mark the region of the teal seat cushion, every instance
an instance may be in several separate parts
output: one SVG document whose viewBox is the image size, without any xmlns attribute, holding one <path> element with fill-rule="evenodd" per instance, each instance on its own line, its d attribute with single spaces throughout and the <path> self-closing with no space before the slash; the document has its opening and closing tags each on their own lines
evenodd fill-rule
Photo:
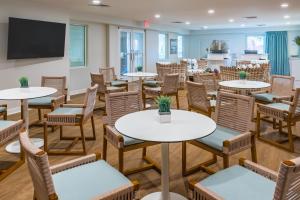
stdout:
<svg viewBox="0 0 300 200">
<path fill-rule="evenodd" d="M 289 107 L 291 107 L 287 104 L 281 103 L 274 103 L 266 105 L 268 107 L 277 109 L 285 111 L 289 111 Z"/>
<path fill-rule="evenodd" d="M 127 84 L 127 82 L 123 80 L 113 80 L 115 81 L 111 81 L 111 86 L 123 86 Z"/>
<path fill-rule="evenodd" d="M 272 103 L 273 102 L 273 98 L 277 97 L 276 95 L 269 93 L 262 93 L 258 94 L 255 94 L 253 95 L 255 98 L 257 100 L 269 103 Z"/>
<path fill-rule="evenodd" d="M 53 97 L 40 97 L 42 98 L 37 98 L 31 99 L 28 101 L 28 105 L 31 106 L 50 106 L 51 104 L 52 99 L 53 101 Z"/>
<path fill-rule="evenodd" d="M 198 141 L 205 144 L 210 146 L 214 148 L 222 151 L 223 149 L 223 141 L 233 138 L 238 135 L 241 134 L 237 131 L 226 128 L 221 126 L 217 126 L 216 130 L 213 133 L 206 137 L 198 139 L 196 140 Z"/>
<path fill-rule="evenodd" d="M 135 139 L 125 136 L 123 136 L 124 140 L 124 145 L 126 146 L 136 144 L 142 143 L 143 141 Z"/>
<path fill-rule="evenodd" d="M 0 130 L 3 130 L 15 124 L 16 123 L 18 122 L 14 121 L 10 121 L 4 120 L 0 120 Z"/>
<path fill-rule="evenodd" d="M 3 112 L 5 112 L 7 110 L 6 107 L 1 107 L 0 105 L 0 113 Z"/>
<path fill-rule="evenodd" d="M 52 112 L 47 115 L 71 115 L 82 114 L 83 110 L 82 108 L 73 108 L 62 107 L 58 108 Z"/>
<path fill-rule="evenodd" d="M 159 85 L 158 81 L 150 80 L 145 80 L 143 83 L 144 86 L 151 87 L 158 87 Z"/>
<path fill-rule="evenodd" d="M 217 194 L 225 200 L 272 200 L 275 190 L 276 183 L 252 171 L 240 166 L 234 166 L 218 172 L 199 182 L 201 185 L 207 188 Z"/>
<path fill-rule="evenodd" d="M 62 200 L 88 200 L 92 199 L 97 196 L 102 195 L 108 192 L 111 192 L 116 189 L 123 186 L 127 185 L 132 183 L 125 176 L 101 159 L 100 161 L 95 162 L 83 165 L 63 171 L 53 175 L 53 180 L 55 189 L 59 199 Z"/>
</svg>

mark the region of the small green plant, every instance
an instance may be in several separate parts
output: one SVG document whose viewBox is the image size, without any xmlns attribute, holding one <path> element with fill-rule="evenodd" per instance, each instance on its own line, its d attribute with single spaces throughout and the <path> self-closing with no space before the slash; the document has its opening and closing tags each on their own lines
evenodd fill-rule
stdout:
<svg viewBox="0 0 300 200">
<path fill-rule="evenodd" d="M 170 113 L 171 99 L 171 97 L 165 96 L 160 96 L 156 98 L 156 104 L 158 105 L 159 109 L 159 113 Z"/>
<path fill-rule="evenodd" d="M 297 36 L 294 41 L 299 47 L 300 45 L 300 36 Z"/>
<path fill-rule="evenodd" d="M 241 80 L 245 80 L 247 78 L 248 74 L 248 73 L 244 71 L 240 71 L 239 73 L 239 77 Z"/>
<path fill-rule="evenodd" d="M 141 66 L 137 66 L 136 70 L 137 68 L 137 72 L 142 72 L 143 71 L 143 67 Z"/>
<path fill-rule="evenodd" d="M 25 88 L 29 86 L 28 82 L 28 78 L 26 77 L 20 77 L 19 80 L 20 86 L 23 88 Z"/>
</svg>

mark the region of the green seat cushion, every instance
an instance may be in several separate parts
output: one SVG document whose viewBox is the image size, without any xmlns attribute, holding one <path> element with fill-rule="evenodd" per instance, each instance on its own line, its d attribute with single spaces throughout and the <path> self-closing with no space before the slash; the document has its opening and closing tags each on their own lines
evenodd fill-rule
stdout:
<svg viewBox="0 0 300 200">
<path fill-rule="evenodd" d="M 77 167 L 66 170 L 53 175 L 53 180 L 55 189 L 59 199 L 62 200 L 89 200 L 96 196 L 111 192 L 116 189 L 123 186 L 127 185 L 131 183 L 125 176 L 104 161 L 100 160 L 92 163 L 81 165 Z"/>
<path fill-rule="evenodd" d="M 7 110 L 6 107 L 4 107 L 0 106 L 0 113 L 3 112 L 5 112 Z"/>
<path fill-rule="evenodd" d="M 31 106 L 49 106 L 51 105 L 51 101 L 55 98 L 53 97 L 42 97 L 38 98 L 31 99 L 28 101 L 28 105 Z"/>
<path fill-rule="evenodd" d="M 17 123 L 16 121 L 10 121 L 4 120 L 0 120 L 0 131 L 5 129 Z"/>
<path fill-rule="evenodd" d="M 158 81 L 150 80 L 145 80 L 143 83 L 144 86 L 151 87 L 158 87 L 159 85 Z"/>
<path fill-rule="evenodd" d="M 281 103 L 274 103 L 266 105 L 268 107 L 277 109 L 285 111 L 289 111 L 289 107 L 291 107 L 287 104 Z"/>
<path fill-rule="evenodd" d="M 124 145 L 126 146 L 136 144 L 142 143 L 143 141 L 135 139 L 125 136 L 123 136 L 124 140 Z"/>
<path fill-rule="evenodd" d="M 221 126 L 217 126 L 216 130 L 213 133 L 206 137 L 198 139 L 196 140 L 198 141 L 205 144 L 210 146 L 221 151 L 223 150 L 223 142 L 227 140 L 235 137 L 239 135 L 240 133 L 237 131 L 226 128 Z"/>
<path fill-rule="evenodd" d="M 113 80 L 115 81 L 111 81 L 111 86 L 123 86 L 127 84 L 129 84 L 124 80 Z"/>
<path fill-rule="evenodd" d="M 273 98 L 277 97 L 276 95 L 269 93 L 262 93 L 258 94 L 255 94 L 253 95 L 255 98 L 257 100 L 269 103 L 272 103 L 273 102 Z"/>
<path fill-rule="evenodd" d="M 82 114 L 83 110 L 82 108 L 73 108 L 62 107 L 58 108 L 52 112 L 47 115 L 71 115 Z"/>
<path fill-rule="evenodd" d="M 276 183 L 252 171 L 240 166 L 234 166 L 218 172 L 199 182 L 201 185 L 207 188 L 217 194 L 225 200 L 272 200 L 275 190 Z"/>
</svg>

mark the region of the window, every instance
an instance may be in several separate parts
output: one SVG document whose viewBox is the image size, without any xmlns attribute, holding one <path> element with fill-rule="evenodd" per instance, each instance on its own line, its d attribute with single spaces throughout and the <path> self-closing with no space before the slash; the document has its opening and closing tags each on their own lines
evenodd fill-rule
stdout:
<svg viewBox="0 0 300 200">
<path fill-rule="evenodd" d="M 247 36 L 247 50 L 257 50 L 258 54 L 264 54 L 264 41 L 265 39 L 264 35 L 257 35 L 255 36 Z"/>
<path fill-rule="evenodd" d="M 159 34 L 159 46 L 158 44 L 159 50 L 158 48 L 159 52 L 158 50 L 159 54 L 159 60 L 165 60 L 166 58 L 166 53 L 167 47 L 166 49 L 167 41 L 166 43 L 167 39 L 167 38 L 166 34 Z"/>
<path fill-rule="evenodd" d="M 69 52 L 70 66 L 73 67 L 81 67 L 86 66 L 86 29 L 87 29 L 85 25 L 70 25 L 70 39 Z"/>
<path fill-rule="evenodd" d="M 182 58 L 183 56 L 183 37 L 182 36 L 178 36 L 178 47 L 177 45 L 178 51 L 177 49 L 178 54 L 178 58 Z"/>
</svg>

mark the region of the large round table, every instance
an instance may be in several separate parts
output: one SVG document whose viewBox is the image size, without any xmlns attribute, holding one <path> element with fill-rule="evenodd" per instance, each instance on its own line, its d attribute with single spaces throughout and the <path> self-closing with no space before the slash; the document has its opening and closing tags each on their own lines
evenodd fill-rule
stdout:
<svg viewBox="0 0 300 200">
<path fill-rule="evenodd" d="M 133 113 L 124 116 L 118 119 L 115 124 L 115 127 L 122 135 L 136 139 L 146 141 L 151 141 L 161 143 L 162 165 L 162 174 L 161 178 L 162 184 L 162 192 L 158 192 L 152 193 L 144 197 L 143 200 L 186 200 L 186 198 L 178 194 L 169 192 L 169 143 L 186 141 L 204 137 L 214 132 L 216 128 L 216 123 L 211 118 L 197 113 L 181 110 L 171 110 L 171 123 L 160 123 L 158 112 L 158 110 L 147 110 Z"/>
<path fill-rule="evenodd" d="M 223 81 L 219 82 L 219 85 L 225 87 L 236 89 L 246 89 L 244 90 L 251 89 L 261 89 L 270 87 L 270 84 L 265 82 L 258 81 L 242 80 L 232 80 L 230 81 Z"/>
<path fill-rule="evenodd" d="M 29 87 L 27 88 L 15 88 L 3 90 L 0 91 L 0 100 L 21 100 L 21 102 L 23 109 L 23 115 L 22 117 L 25 122 L 25 126 L 28 131 L 29 125 L 28 104 L 28 99 L 30 99 L 48 96 L 57 92 L 57 89 L 53 88 L 45 87 Z M 20 153 L 20 146 L 19 141 L 16 141 L 11 143 L 6 146 L 6 150 L 10 153 Z M 31 138 L 32 142 L 37 146 L 40 147 L 44 145 L 43 140 L 38 138 Z"/>
</svg>

